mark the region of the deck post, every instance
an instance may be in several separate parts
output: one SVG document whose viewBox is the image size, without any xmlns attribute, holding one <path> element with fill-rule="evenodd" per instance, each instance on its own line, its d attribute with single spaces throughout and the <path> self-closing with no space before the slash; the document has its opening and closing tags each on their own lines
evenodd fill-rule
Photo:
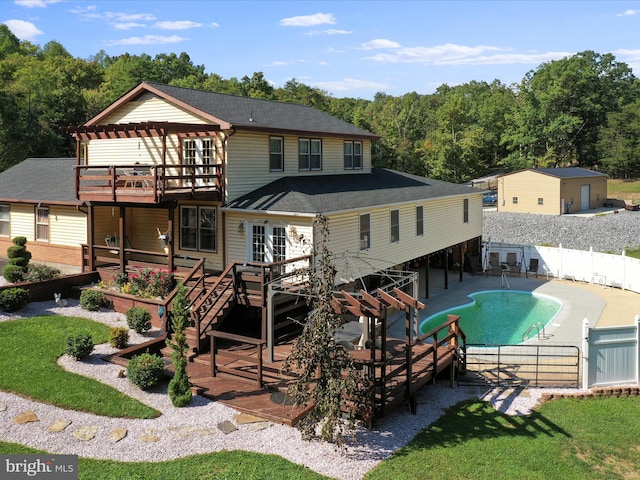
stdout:
<svg viewBox="0 0 640 480">
<path fill-rule="evenodd" d="M 88 209 L 87 217 L 88 227 L 88 249 L 89 247 L 88 256 L 88 263 L 87 267 L 89 272 L 93 272 L 95 269 L 95 247 L 94 249 L 95 241 L 94 208 L 94 205 L 90 205 Z M 84 258 L 83 260 L 83 269 L 84 267 Z"/>
<path fill-rule="evenodd" d="M 267 303 L 266 307 L 267 311 L 267 360 L 269 363 L 273 363 L 274 359 L 274 331 L 273 304 L 273 299 L 274 295 L 273 288 L 273 284 L 269 282 L 267 290 Z"/>
<path fill-rule="evenodd" d="M 174 230 L 175 206 L 175 202 L 170 205 L 168 212 L 168 224 L 167 231 L 169 236 L 167 244 L 167 262 L 168 272 L 171 273 L 174 271 L 174 242 L 173 238 Z"/>
<path fill-rule="evenodd" d="M 120 206 L 119 211 L 119 227 L 118 225 L 119 233 L 119 251 L 120 273 L 126 273 L 126 263 L 125 244 L 126 222 L 126 209 L 124 206 Z"/>
</svg>

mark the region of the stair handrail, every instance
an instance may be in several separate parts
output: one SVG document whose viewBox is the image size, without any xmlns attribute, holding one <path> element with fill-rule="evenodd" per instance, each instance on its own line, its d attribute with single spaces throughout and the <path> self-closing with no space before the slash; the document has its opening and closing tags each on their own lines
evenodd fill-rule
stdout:
<svg viewBox="0 0 640 480">
<path fill-rule="evenodd" d="M 204 269 L 205 259 L 201 257 L 194 266 L 185 276 L 182 281 L 183 284 L 192 279 L 198 272 L 198 270 L 202 269 L 202 274 L 199 278 L 204 279 Z M 178 291 L 178 284 L 163 300 L 162 306 L 168 315 L 170 305 L 172 305 L 174 299 Z M 164 329 L 168 331 L 168 325 Z M 192 287 L 189 292 L 194 288 Z"/>
<path fill-rule="evenodd" d="M 220 274 L 212 286 L 206 289 L 199 295 L 198 299 L 190 305 L 191 316 L 194 321 L 194 325 L 199 337 L 200 338 L 204 332 L 201 321 L 211 310 L 215 304 L 208 308 L 202 316 L 200 311 L 204 303 L 208 298 L 212 294 L 218 289 L 231 273 L 232 279 L 234 279 L 237 262 L 232 262 L 227 265 L 224 271 Z M 233 280 L 224 287 L 225 292 L 230 287 L 234 287 L 234 281 Z M 211 324 L 209 323 L 203 327 L 206 329 Z"/>
</svg>

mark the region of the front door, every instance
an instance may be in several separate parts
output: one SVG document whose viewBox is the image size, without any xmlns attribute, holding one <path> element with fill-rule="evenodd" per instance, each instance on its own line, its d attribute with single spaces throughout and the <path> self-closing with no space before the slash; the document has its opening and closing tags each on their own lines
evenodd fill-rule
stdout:
<svg viewBox="0 0 640 480">
<path fill-rule="evenodd" d="M 189 186 L 203 186 L 213 182 L 214 180 L 213 176 L 215 167 L 215 139 L 210 137 L 203 138 L 194 138 L 184 139 L 182 147 L 183 155 L 183 164 L 185 168 L 183 173 L 187 178 L 184 183 Z"/>
</svg>

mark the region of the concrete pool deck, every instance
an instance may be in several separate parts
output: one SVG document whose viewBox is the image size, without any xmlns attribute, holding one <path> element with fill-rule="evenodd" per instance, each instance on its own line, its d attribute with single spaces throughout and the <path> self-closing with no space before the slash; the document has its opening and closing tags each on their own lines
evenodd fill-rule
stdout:
<svg viewBox="0 0 640 480">
<path fill-rule="evenodd" d="M 505 276 L 510 290 L 530 291 L 555 297 L 564 305 L 545 331 L 551 338 L 540 342 L 582 346 L 582 327 L 583 319 L 587 319 L 590 327 L 633 325 L 635 315 L 640 314 L 640 294 L 633 292 L 568 280 L 547 279 L 543 276 L 527 278 L 523 276 Z M 429 299 L 424 298 L 425 286 L 421 280 L 419 289 L 421 300 L 427 307 L 419 313 L 420 320 L 441 311 L 470 302 L 469 293 L 485 290 L 501 290 L 503 279 L 498 275 L 465 274 L 461 283 L 457 273 L 449 275 L 448 289 L 444 288 L 443 270 L 431 270 L 430 275 L 430 291 Z M 404 338 L 404 317 L 402 313 L 389 327 L 391 334 L 399 338 Z"/>
</svg>

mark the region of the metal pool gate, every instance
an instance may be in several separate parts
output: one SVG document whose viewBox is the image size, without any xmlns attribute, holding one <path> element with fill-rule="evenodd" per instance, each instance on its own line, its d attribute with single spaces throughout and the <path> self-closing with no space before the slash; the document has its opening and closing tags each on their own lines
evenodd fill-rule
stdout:
<svg viewBox="0 0 640 480">
<path fill-rule="evenodd" d="M 467 344 L 466 353 L 466 371 L 459 379 L 459 384 L 473 384 L 482 383 L 495 386 L 517 386 L 571 388 L 579 388 L 581 377 L 580 368 L 581 356 L 579 347 L 566 345 L 501 345 Z"/>
</svg>

